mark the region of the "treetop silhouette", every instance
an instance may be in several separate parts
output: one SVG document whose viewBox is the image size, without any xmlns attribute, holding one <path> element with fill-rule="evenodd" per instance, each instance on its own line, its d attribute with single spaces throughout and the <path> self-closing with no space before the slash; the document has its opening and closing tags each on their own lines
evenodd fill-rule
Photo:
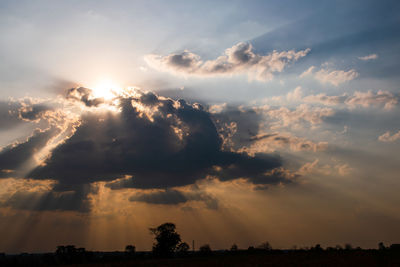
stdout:
<svg viewBox="0 0 400 267">
<path fill-rule="evenodd" d="M 171 223 L 164 223 L 155 228 L 149 228 L 150 232 L 155 236 L 155 241 L 156 241 L 153 245 L 153 252 L 156 256 L 165 257 L 171 257 L 177 250 L 178 246 L 181 242 L 180 235 L 176 232 L 176 228 L 175 224 Z"/>
</svg>

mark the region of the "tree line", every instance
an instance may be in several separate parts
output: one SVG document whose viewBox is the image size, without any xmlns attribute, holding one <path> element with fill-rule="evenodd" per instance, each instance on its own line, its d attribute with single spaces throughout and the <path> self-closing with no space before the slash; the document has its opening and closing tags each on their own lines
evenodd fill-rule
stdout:
<svg viewBox="0 0 400 267">
<path fill-rule="evenodd" d="M 32 263 L 54 265 L 77 263 L 104 262 L 109 262 L 125 260 L 136 260 L 156 258 L 191 257 L 217 255 L 228 255 L 243 254 L 247 255 L 254 254 L 263 254 L 276 255 L 284 253 L 290 256 L 300 253 L 306 253 L 312 255 L 332 255 L 332 252 L 337 255 L 343 255 L 351 253 L 379 253 L 380 256 L 400 255 L 400 244 L 393 244 L 387 248 L 381 241 L 378 245 L 378 250 L 364 250 L 359 247 L 353 247 L 350 243 L 343 246 L 328 247 L 324 249 L 319 243 L 314 246 L 298 248 L 295 246 L 287 250 L 273 249 L 269 242 L 265 242 L 257 246 L 251 246 L 246 249 L 239 249 L 237 245 L 233 244 L 229 249 L 223 250 L 213 251 L 208 243 L 199 247 L 196 252 L 192 246 L 192 252 L 188 243 L 182 241 L 181 237 L 177 231 L 174 223 L 167 222 L 153 228 L 149 228 L 150 233 L 154 236 L 154 241 L 151 252 L 137 252 L 135 246 L 131 244 L 125 247 L 125 251 L 105 252 L 98 252 L 88 251 L 84 248 L 78 248 L 72 245 L 62 245 L 57 247 L 55 253 L 33 254 L 24 253 L 17 255 L 7 255 L 0 252 L 0 266 L 32 266 Z"/>
</svg>

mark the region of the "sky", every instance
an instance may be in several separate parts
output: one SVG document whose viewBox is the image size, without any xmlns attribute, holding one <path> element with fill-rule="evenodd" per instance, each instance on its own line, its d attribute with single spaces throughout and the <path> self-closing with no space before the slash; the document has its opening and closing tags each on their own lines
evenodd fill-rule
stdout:
<svg viewBox="0 0 400 267">
<path fill-rule="evenodd" d="M 244 249 L 267 241 L 275 248 L 310 247 L 318 243 L 323 247 L 348 244 L 375 249 L 380 241 L 388 245 L 400 241 L 399 178 L 400 112 L 400 4 L 396 1 L 151 1 L 1 1 L 0 8 L 0 252 L 10 253 L 54 251 L 57 245 L 73 244 L 90 250 L 121 251 L 129 244 L 134 244 L 137 250 L 151 250 L 153 240 L 148 228 L 167 222 L 174 222 L 184 242 L 200 245 L 208 243 L 213 250 L 230 248 L 233 243 Z"/>
</svg>

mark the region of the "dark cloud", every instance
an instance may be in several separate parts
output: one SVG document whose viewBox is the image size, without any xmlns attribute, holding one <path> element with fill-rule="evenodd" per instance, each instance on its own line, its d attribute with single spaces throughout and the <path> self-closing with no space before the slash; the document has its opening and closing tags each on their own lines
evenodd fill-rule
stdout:
<svg viewBox="0 0 400 267">
<path fill-rule="evenodd" d="M 44 211 L 45 210 L 68 210 L 73 211 L 88 212 L 91 208 L 91 204 L 88 198 L 88 194 L 93 191 L 90 185 L 83 185 L 78 187 L 74 190 L 61 192 L 53 191 L 39 192 L 41 191 L 19 191 L 15 192 L 12 196 L 2 203 L 0 203 L 0 206 L 7 207 L 11 207 L 15 209 Z"/>
<path fill-rule="evenodd" d="M 198 57 L 195 55 L 189 52 L 183 52 L 185 53 L 172 55 L 168 58 L 169 64 L 170 64 L 179 68 L 189 68 L 194 66 L 198 60 Z"/>
<path fill-rule="evenodd" d="M 239 108 L 236 106 L 228 106 L 220 112 L 213 114 L 214 121 L 217 126 L 218 130 L 222 137 L 224 141 L 224 145 L 228 148 L 233 148 L 235 151 L 243 146 L 249 145 L 252 142 L 254 137 L 258 134 L 260 124 L 263 119 L 262 114 L 256 112 L 252 109 Z"/>
<path fill-rule="evenodd" d="M 18 110 L 21 106 L 21 104 L 16 102 L 10 102 L 0 101 L 0 131 L 12 129 L 14 127 L 15 127 L 21 123 L 21 121 L 18 117 Z"/>
<path fill-rule="evenodd" d="M 262 154 L 253 157 L 243 153 L 228 152 L 222 150 L 222 140 L 209 113 L 199 104 L 188 104 L 184 100 L 174 101 L 170 99 L 159 97 L 152 93 L 139 93 L 134 97 L 120 97 L 120 112 L 89 113 L 82 117 L 81 125 L 77 129 L 74 135 L 54 150 L 43 166 L 39 166 L 30 173 L 29 177 L 37 179 L 53 179 L 58 181 L 60 187 L 73 188 L 77 185 L 90 183 L 98 181 L 112 181 L 107 185 L 113 189 L 129 187 L 146 189 L 153 188 L 167 188 L 192 184 L 210 174 L 218 175 L 224 180 L 243 178 L 250 179 L 264 177 L 263 183 L 276 183 L 276 177 L 270 178 L 263 174 L 282 165 L 279 157 Z M 217 174 L 214 170 L 217 165 L 220 170 Z M 127 176 L 132 176 L 126 179 L 115 179 Z"/>
<path fill-rule="evenodd" d="M 143 192 L 137 193 L 129 198 L 130 201 L 139 202 L 143 202 L 151 204 L 158 204 L 173 205 L 185 203 L 189 201 L 201 201 L 205 203 L 207 208 L 212 209 L 218 209 L 218 201 L 213 197 L 203 192 L 197 191 L 182 191 L 171 189 L 166 190 L 153 192 Z"/>
<path fill-rule="evenodd" d="M 41 104 L 33 104 L 31 105 L 25 105 L 19 109 L 19 115 L 21 119 L 29 121 L 36 121 L 41 118 L 42 118 L 42 116 L 46 111 L 51 110 L 51 108 L 45 105 Z"/>
<path fill-rule="evenodd" d="M 5 147 L 1 150 L 0 155 L 0 177 L 4 177 L 15 176 L 19 171 L 22 165 L 32 159 L 32 158 L 40 149 L 44 148 L 48 141 L 55 135 L 59 133 L 59 129 L 55 128 L 50 128 L 46 130 L 35 130 L 33 134 L 24 142 L 13 144 Z"/>
<path fill-rule="evenodd" d="M 45 118 L 45 114 L 49 111 L 55 110 L 54 108 L 48 105 L 43 100 L 39 100 L 40 103 L 32 103 L 32 99 L 27 98 L 25 99 L 15 100 L 11 100 L 7 102 L 4 101 L 0 101 L 0 131 L 7 131 L 12 129 L 20 125 L 25 125 L 29 122 L 39 122 L 40 119 Z"/>
<path fill-rule="evenodd" d="M 95 106 L 95 107 L 100 105 L 100 104 L 104 103 L 104 99 L 102 98 L 95 98 L 92 93 L 92 90 L 88 88 L 82 87 L 75 87 L 77 88 L 72 88 L 67 90 L 66 97 L 67 99 L 79 101 L 83 102 L 86 106 L 90 107 Z"/>
<path fill-rule="evenodd" d="M 277 184 L 282 182 L 286 183 L 290 183 L 290 180 L 287 180 L 285 176 L 280 173 L 268 173 L 268 171 L 276 168 L 281 165 L 281 160 L 276 156 L 272 156 L 260 153 L 257 154 L 253 157 L 248 156 L 244 157 L 243 154 L 232 153 L 232 157 L 231 162 L 226 168 L 214 168 L 214 173 L 219 179 L 223 181 L 241 178 L 247 178 L 251 183 L 258 184 Z"/>
</svg>

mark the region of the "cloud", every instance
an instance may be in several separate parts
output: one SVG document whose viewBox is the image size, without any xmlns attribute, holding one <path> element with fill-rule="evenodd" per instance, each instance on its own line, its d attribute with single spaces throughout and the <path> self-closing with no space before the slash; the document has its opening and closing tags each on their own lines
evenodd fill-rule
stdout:
<svg viewBox="0 0 400 267">
<path fill-rule="evenodd" d="M 315 66 L 312 66 L 300 75 L 301 78 L 308 76 L 313 76 L 313 78 L 324 84 L 329 83 L 335 86 L 338 86 L 343 83 L 352 80 L 356 78 L 359 74 L 356 70 L 352 69 L 348 70 L 349 71 L 339 70 L 334 70 L 325 68 L 321 68 L 321 69 L 315 72 Z"/>
<path fill-rule="evenodd" d="M 392 136 L 390 132 L 391 131 L 388 131 L 386 132 L 380 136 L 378 138 L 379 141 L 384 142 L 393 142 L 399 139 L 400 139 L 400 131 L 397 131 L 399 132 L 393 134 Z"/>
<path fill-rule="evenodd" d="M 315 143 L 305 138 L 297 137 L 287 133 L 281 133 L 279 129 L 283 127 L 299 127 L 301 124 L 306 123 L 314 127 L 323 122 L 324 118 L 333 115 L 334 111 L 329 108 L 311 107 L 304 104 L 297 107 L 293 110 L 285 107 L 277 108 L 273 108 L 269 106 L 264 106 L 247 108 L 242 106 L 238 107 L 230 106 L 225 106 L 224 110 L 219 113 L 213 114 L 214 119 L 223 142 L 223 146 L 227 150 L 243 152 L 253 155 L 264 152 L 273 152 L 279 149 L 289 149 L 293 151 L 318 151 L 327 149 L 328 145 L 326 142 L 321 142 Z"/>
<path fill-rule="evenodd" d="M 360 92 L 356 91 L 353 95 L 346 99 L 345 104 L 352 107 L 360 106 L 364 107 L 375 106 L 379 106 L 383 105 L 385 109 L 391 109 L 397 105 L 398 103 L 398 97 L 394 96 L 391 92 L 385 91 L 380 90 L 375 95 L 372 91 L 364 92 Z"/>
<path fill-rule="evenodd" d="M 63 210 L 70 211 L 89 212 L 91 208 L 91 203 L 88 197 L 89 193 L 93 191 L 89 185 L 85 185 L 76 188 L 72 191 L 59 192 L 53 191 L 32 191 L 21 190 L 17 191 L 4 201 L 0 203 L 0 207 L 11 207 L 15 209 L 40 211 L 51 210 Z"/>
<path fill-rule="evenodd" d="M 346 100 L 348 97 L 349 96 L 345 94 L 338 96 L 329 96 L 324 93 L 319 93 L 321 94 L 313 95 L 309 95 L 303 98 L 302 100 L 307 103 L 315 103 L 329 106 L 333 106 L 341 104 L 344 104 Z"/>
<path fill-rule="evenodd" d="M 0 101 L 0 131 L 8 130 L 13 128 L 17 126 L 22 123 L 22 122 L 18 115 L 18 109 L 21 108 L 21 104 L 19 102 L 13 101 L 4 102 L 6 101 Z"/>
<path fill-rule="evenodd" d="M 75 121 L 78 115 L 68 110 L 64 110 L 66 102 L 58 98 L 56 99 L 26 98 L 16 99 L 12 99 L 7 102 L 0 102 L 0 131 L 6 131 L 11 129 L 20 125 L 28 125 L 31 123 L 31 127 L 36 127 L 41 129 L 52 128 L 63 128 L 68 127 L 68 123 Z"/>
<path fill-rule="evenodd" d="M 314 172 L 318 165 L 319 161 L 320 160 L 316 159 L 312 162 L 308 162 L 303 165 L 299 168 L 298 173 L 302 174 L 302 175 Z"/>
<path fill-rule="evenodd" d="M 287 101 L 294 102 L 301 100 L 303 95 L 302 88 L 299 86 L 292 91 L 287 93 L 286 97 Z"/>
<path fill-rule="evenodd" d="M 209 110 L 209 112 L 214 114 L 216 113 L 220 113 L 227 109 L 227 103 L 223 103 L 219 104 L 211 105 L 208 110 Z"/>
<path fill-rule="evenodd" d="M 301 166 L 297 172 L 300 175 L 314 174 L 331 175 L 336 175 L 345 176 L 350 174 L 354 170 L 346 163 L 340 163 L 335 165 L 323 164 L 325 165 L 319 164 L 319 159 L 316 159 L 312 162 L 308 162 Z"/>
<path fill-rule="evenodd" d="M 285 107 L 281 107 L 278 109 L 268 107 L 264 108 L 258 109 L 259 110 L 270 117 L 276 121 L 272 123 L 274 128 L 279 127 L 285 127 L 298 124 L 302 122 L 307 122 L 314 126 L 323 122 L 324 117 L 328 117 L 334 115 L 334 110 L 330 108 L 312 107 L 306 104 L 301 104 L 293 110 L 291 110 Z"/>
<path fill-rule="evenodd" d="M 217 199 L 208 194 L 204 192 L 193 190 L 195 191 L 182 191 L 174 189 L 167 189 L 165 190 L 154 191 L 146 192 L 139 192 L 133 195 L 129 199 L 129 201 L 136 202 L 143 202 L 151 204 L 156 204 L 173 205 L 186 203 L 190 201 L 200 201 L 205 203 L 207 208 L 212 209 L 217 209 L 219 204 Z"/>
<path fill-rule="evenodd" d="M 352 95 L 344 94 L 337 96 L 330 96 L 322 93 L 315 95 L 310 95 L 302 97 L 303 93 L 300 87 L 298 87 L 293 91 L 288 93 L 286 98 L 298 101 L 302 101 L 308 103 L 315 103 L 330 106 L 342 105 L 342 104 L 346 105 L 350 108 L 362 107 L 366 108 L 371 107 L 379 107 L 383 106 L 387 110 L 394 108 L 398 103 L 398 97 L 392 93 L 388 91 L 379 90 L 379 91 L 375 93 L 371 91 L 364 92 L 356 91 Z"/>
<path fill-rule="evenodd" d="M 262 122 L 263 118 L 262 114 L 258 112 L 251 108 L 240 107 L 234 106 L 229 106 L 225 105 L 224 109 L 219 112 L 212 115 L 213 120 L 217 127 L 218 132 L 223 141 L 223 147 L 227 150 L 236 150 L 245 145 L 250 144 L 250 138 L 255 135 L 259 132 L 260 124 Z M 215 110 L 214 106 L 210 107 L 211 112 Z"/>
<path fill-rule="evenodd" d="M 104 98 L 95 98 L 91 89 L 83 87 L 78 87 L 67 90 L 66 96 L 66 99 L 72 100 L 79 101 L 86 105 L 87 107 L 98 106 L 103 103 L 104 103 Z"/>
<path fill-rule="evenodd" d="M 251 44 L 241 42 L 230 48 L 226 49 L 224 55 L 212 60 L 202 61 L 201 57 L 187 50 L 178 54 L 171 54 L 166 56 L 156 55 L 153 54 L 145 56 L 145 60 L 149 66 L 157 70 L 170 72 L 174 74 L 194 75 L 203 76 L 227 75 L 238 74 L 247 74 L 250 79 L 254 79 L 262 81 L 267 81 L 272 79 L 274 73 L 282 72 L 287 65 L 292 63 L 307 55 L 310 50 L 309 48 L 297 52 L 293 50 L 279 52 L 275 50 L 267 55 L 260 55 L 255 53 Z"/>
<path fill-rule="evenodd" d="M 249 146 L 242 147 L 239 151 L 245 152 L 253 155 L 257 153 L 269 153 L 273 152 L 277 149 L 287 148 L 293 151 L 312 151 L 314 152 L 326 150 L 328 147 L 328 142 L 320 142 L 316 143 L 311 141 L 304 138 L 293 136 L 291 134 L 283 133 L 268 133 L 266 134 L 260 134 L 252 138 L 253 143 Z"/>
<path fill-rule="evenodd" d="M 29 98 L 25 98 L 27 99 L 20 100 L 19 102 L 21 106 L 18 110 L 18 115 L 21 120 L 33 122 L 37 122 L 42 118 L 44 117 L 45 113 L 52 110 L 52 108 L 45 104 L 40 102 L 41 101 L 35 101 Z"/>
<path fill-rule="evenodd" d="M 370 55 L 359 57 L 357 58 L 364 61 L 375 60 L 379 57 L 378 56 L 377 54 L 370 54 Z"/>
<path fill-rule="evenodd" d="M 44 130 L 36 129 L 32 135 L 24 142 L 18 142 L 5 147 L 1 150 L 0 155 L 0 177 L 14 177 L 20 173 L 20 169 L 22 165 L 33 159 L 33 156 L 43 148 L 44 148 L 51 138 L 59 133 L 59 129 L 55 128 L 51 128 Z"/>
<path fill-rule="evenodd" d="M 210 114 L 200 104 L 189 104 L 183 100 L 176 101 L 153 94 L 137 91 L 132 95 L 119 98 L 119 112 L 103 111 L 88 111 L 82 116 L 80 124 L 73 135 L 54 149 L 43 165 L 39 166 L 26 176 L 36 179 L 51 179 L 57 181 L 56 190 L 61 191 L 73 190 L 77 187 L 99 181 L 106 181 L 110 189 L 128 188 L 151 189 L 163 189 L 194 184 L 198 179 L 203 179 L 208 175 L 213 175 L 223 180 L 246 178 L 250 181 L 263 178 L 263 183 L 270 183 L 285 182 L 284 177 L 273 177 L 265 175 L 268 171 L 281 166 L 281 159 L 276 156 L 261 154 L 250 156 L 248 154 L 222 150 L 222 140 Z M 215 166 L 220 170 L 216 173 Z"/>
<path fill-rule="evenodd" d="M 345 176 L 353 172 L 353 168 L 352 168 L 346 163 L 342 164 L 339 164 L 335 166 L 335 168 L 337 171 L 339 175 L 344 176 Z"/>
</svg>

